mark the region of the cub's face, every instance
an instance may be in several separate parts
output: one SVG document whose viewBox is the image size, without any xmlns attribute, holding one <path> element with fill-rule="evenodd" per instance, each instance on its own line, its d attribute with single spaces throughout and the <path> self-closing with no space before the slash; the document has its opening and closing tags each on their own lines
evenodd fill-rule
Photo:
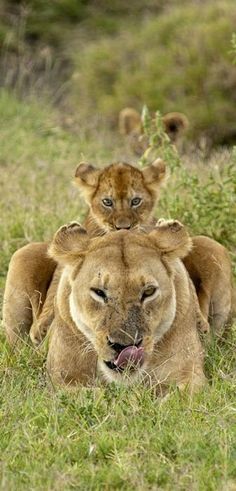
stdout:
<svg viewBox="0 0 236 491">
<path fill-rule="evenodd" d="M 172 233 L 163 225 L 148 233 L 120 231 L 97 238 L 89 240 L 85 230 L 76 223 L 58 230 L 51 247 L 51 255 L 58 261 L 66 265 L 64 274 L 68 275 L 71 286 L 69 301 L 70 315 L 77 327 L 91 343 L 97 352 L 100 367 L 109 380 L 121 380 L 127 375 L 132 379 L 145 370 L 153 354 L 155 343 L 160 340 L 173 323 L 176 310 L 176 305 L 173 275 L 177 257 L 181 257 L 189 250 L 190 240 L 184 228 L 178 224 L 176 231 Z M 134 365 L 125 370 L 127 366 L 127 352 L 132 354 Z"/>
<path fill-rule="evenodd" d="M 102 170 L 99 170 L 88 164 L 81 163 L 76 171 L 76 182 L 84 195 L 90 207 L 90 216 L 95 221 L 98 226 L 106 231 L 125 229 L 130 229 L 148 223 L 151 218 L 153 209 L 158 198 L 160 187 L 164 180 L 166 173 L 165 163 L 159 159 L 143 170 L 140 170 L 128 164 L 121 163 L 113 164 Z"/>
</svg>

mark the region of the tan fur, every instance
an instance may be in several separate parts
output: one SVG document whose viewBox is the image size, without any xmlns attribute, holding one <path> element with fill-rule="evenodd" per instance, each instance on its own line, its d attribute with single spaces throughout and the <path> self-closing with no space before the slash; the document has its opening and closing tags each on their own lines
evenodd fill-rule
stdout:
<svg viewBox="0 0 236 491">
<path fill-rule="evenodd" d="M 119 383 L 132 383 L 136 378 L 150 383 L 162 391 L 171 384 L 177 384 L 181 389 L 188 387 L 191 393 L 202 387 L 206 380 L 203 371 L 203 349 L 200 342 L 196 326 L 197 322 L 195 303 L 195 298 L 189 277 L 180 259 L 187 253 L 191 246 L 191 241 L 184 227 L 178 222 L 162 222 L 151 232 L 140 231 L 119 231 L 92 239 L 80 225 L 75 223 L 63 227 L 56 233 L 49 250 L 50 256 L 63 267 L 55 302 L 55 317 L 50 331 L 47 367 L 51 377 L 56 383 L 77 384 L 92 384 L 98 375 L 109 382 L 113 380 Z M 134 344 L 139 338 L 144 349 L 144 363 L 141 367 L 121 372 L 110 369 L 104 362 L 112 362 L 116 355 L 112 343 L 118 343 L 125 346 Z M 143 300 L 143 293 L 150 284 L 156 287 L 154 295 Z M 97 288 L 106 292 L 106 299 L 97 298 L 92 291 Z M 17 306 L 14 301 L 11 305 L 11 316 L 14 317 Z M 8 273 L 7 283 L 12 282 L 12 269 Z M 25 313 L 23 309 L 21 323 L 24 323 Z"/>
<path fill-rule="evenodd" d="M 75 177 L 75 182 L 79 188 L 90 208 L 89 214 L 85 223 L 90 233 L 96 236 L 100 232 L 123 228 L 130 228 L 151 223 L 152 219 L 152 213 L 160 192 L 161 185 L 165 182 L 166 174 L 166 167 L 164 163 L 161 159 L 157 159 L 152 164 L 141 170 L 128 164 L 122 163 L 113 164 L 103 169 L 98 169 L 87 163 L 81 163 L 76 170 Z M 102 201 L 105 197 L 113 200 L 113 206 L 108 208 L 104 206 Z M 136 207 L 132 207 L 131 203 L 132 199 L 138 197 L 142 199 L 141 204 Z"/>
<path fill-rule="evenodd" d="M 119 131 L 121 135 L 127 136 L 130 145 L 133 151 L 138 155 L 142 155 L 148 146 L 148 140 L 143 131 L 141 116 L 139 112 L 132 108 L 127 107 L 120 111 L 119 116 Z M 162 119 L 163 126 L 166 133 L 169 137 L 172 143 L 180 147 L 182 141 L 182 137 L 188 128 L 189 124 L 187 117 L 183 113 L 175 112 L 171 112 L 163 116 Z"/>
<path fill-rule="evenodd" d="M 201 311 L 205 319 L 210 319 L 210 322 L 216 334 L 222 334 L 223 329 L 230 317 L 232 306 L 232 299 L 233 291 L 231 261 L 227 249 L 213 239 L 203 236 L 197 236 L 192 239 L 193 243 L 193 247 L 191 252 L 183 261 L 195 286 Z"/>
</svg>

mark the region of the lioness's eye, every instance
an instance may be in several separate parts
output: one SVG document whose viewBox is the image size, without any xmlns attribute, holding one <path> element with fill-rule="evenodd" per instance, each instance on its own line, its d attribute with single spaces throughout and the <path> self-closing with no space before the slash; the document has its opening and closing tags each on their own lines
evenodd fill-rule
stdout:
<svg viewBox="0 0 236 491">
<path fill-rule="evenodd" d="M 150 286 L 148 287 L 144 290 L 142 294 L 141 301 L 143 301 L 147 298 L 152 296 L 156 293 L 157 289 L 155 286 Z"/>
<path fill-rule="evenodd" d="M 138 197 L 136 197 L 131 200 L 131 205 L 132 207 L 136 207 L 140 205 L 142 201 L 142 199 Z"/>
<path fill-rule="evenodd" d="M 111 207 L 113 206 L 113 202 L 112 199 L 108 198 L 104 198 L 102 201 L 103 205 L 106 207 Z"/>
<path fill-rule="evenodd" d="M 91 295 L 94 299 L 102 302 L 106 302 L 107 300 L 107 296 L 104 290 L 99 289 L 95 288 L 91 288 L 90 291 L 91 291 Z"/>
</svg>

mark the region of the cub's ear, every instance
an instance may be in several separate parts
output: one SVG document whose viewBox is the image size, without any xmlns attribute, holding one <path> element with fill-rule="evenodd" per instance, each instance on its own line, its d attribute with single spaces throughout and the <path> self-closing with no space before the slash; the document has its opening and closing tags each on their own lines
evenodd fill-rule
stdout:
<svg viewBox="0 0 236 491">
<path fill-rule="evenodd" d="M 184 258 L 188 253 L 191 249 L 192 245 L 191 239 L 186 229 L 183 224 L 176 220 L 168 220 L 160 219 L 157 223 L 155 229 L 150 232 L 149 235 L 155 243 L 160 252 L 168 257 L 175 259 L 176 258 Z"/>
<path fill-rule="evenodd" d="M 162 159 L 158 158 L 142 171 L 143 176 L 145 183 L 150 190 L 156 193 L 159 189 L 161 184 L 163 184 L 168 176 L 167 175 L 166 165 Z"/>
<path fill-rule="evenodd" d="M 78 166 L 75 172 L 75 178 L 74 180 L 76 184 L 80 189 L 84 195 L 85 199 L 89 202 L 91 197 L 98 183 L 99 176 L 101 171 L 97 169 L 93 166 L 90 164 L 83 162 L 81 162 Z"/>
<path fill-rule="evenodd" d="M 176 112 L 170 112 L 172 113 L 167 113 L 162 119 L 163 124 L 165 130 L 169 137 L 172 142 L 176 142 L 179 137 L 186 131 L 189 126 L 189 122 L 187 117 L 182 113 Z"/>
<path fill-rule="evenodd" d="M 89 238 L 85 229 L 77 222 L 71 222 L 70 224 L 64 225 L 56 232 L 50 245 L 48 252 L 49 256 L 56 260 L 60 264 L 74 266 L 78 261 L 78 259 L 84 256 L 88 247 L 89 242 Z"/>
<path fill-rule="evenodd" d="M 133 130 L 136 130 L 141 132 L 141 116 L 138 111 L 132 108 L 128 107 L 127 107 L 120 111 L 119 115 L 119 119 L 118 123 L 119 127 L 119 131 L 121 135 L 126 135 L 130 134 Z"/>
</svg>

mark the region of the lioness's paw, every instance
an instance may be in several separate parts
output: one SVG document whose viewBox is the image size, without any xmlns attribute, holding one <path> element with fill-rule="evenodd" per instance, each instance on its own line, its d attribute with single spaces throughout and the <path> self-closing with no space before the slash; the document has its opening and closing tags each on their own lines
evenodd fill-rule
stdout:
<svg viewBox="0 0 236 491">
<path fill-rule="evenodd" d="M 172 232 L 178 232 L 185 227 L 184 226 L 180 221 L 171 219 L 167 220 L 163 219 L 165 218 L 160 218 L 157 222 L 156 227 L 160 228 L 164 228 L 169 230 Z"/>
<path fill-rule="evenodd" d="M 34 346 L 37 347 L 42 343 L 46 335 L 48 330 L 47 328 L 39 327 L 36 322 L 36 324 L 33 324 L 30 331 L 30 338 Z"/>
</svg>

